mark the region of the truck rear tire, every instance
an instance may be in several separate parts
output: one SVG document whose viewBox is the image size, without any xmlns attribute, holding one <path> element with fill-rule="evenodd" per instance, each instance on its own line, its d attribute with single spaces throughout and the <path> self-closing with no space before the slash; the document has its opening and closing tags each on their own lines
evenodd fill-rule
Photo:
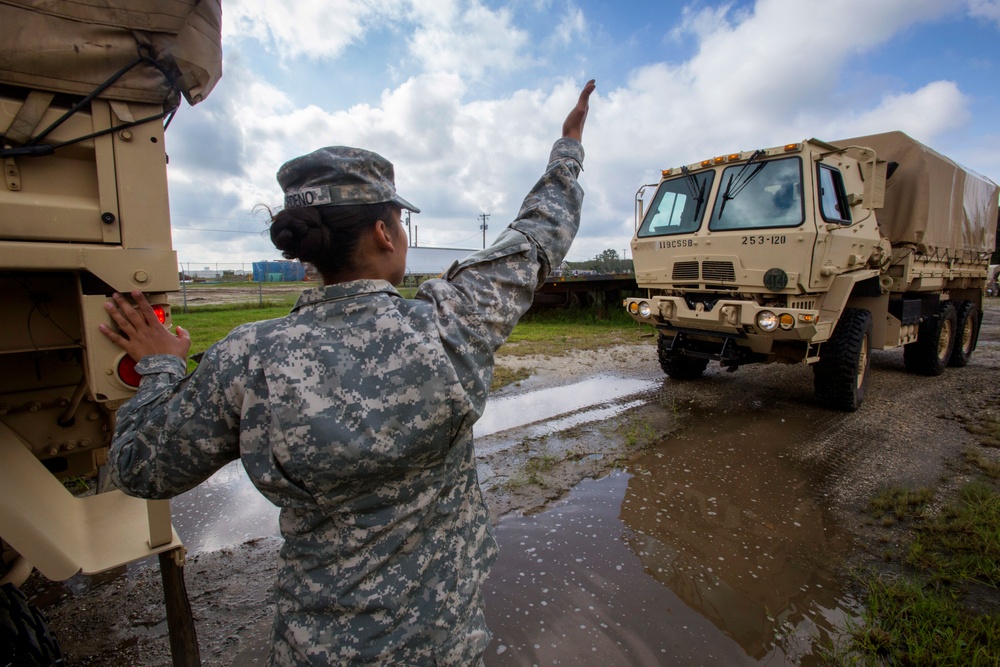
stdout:
<svg viewBox="0 0 1000 667">
<path fill-rule="evenodd" d="M 904 346 L 904 363 L 908 371 L 927 376 L 937 376 L 944 372 L 950 361 L 953 352 L 957 321 L 955 305 L 949 301 L 940 303 L 937 313 L 920 323 L 917 341 Z"/>
<path fill-rule="evenodd" d="M 970 301 L 964 301 L 959 304 L 957 312 L 956 332 L 954 346 L 949 363 L 951 367 L 963 367 L 967 365 L 977 345 L 981 320 L 978 308 Z"/>
<path fill-rule="evenodd" d="M 871 360 L 870 356 L 873 321 L 869 311 L 857 308 L 846 308 L 839 320 L 832 336 L 822 347 L 820 360 L 813 366 L 815 396 L 819 403 L 826 407 L 848 412 L 857 410 L 863 402 L 868 382 Z"/>
<path fill-rule="evenodd" d="M 662 369 L 671 379 L 680 380 L 695 380 L 702 376 L 708 364 L 707 359 L 684 356 L 669 349 L 670 338 L 661 333 L 658 339 L 658 357 Z"/>
<path fill-rule="evenodd" d="M 48 667 L 52 665 L 65 665 L 65 659 L 57 640 L 48 628 L 47 619 L 35 606 L 28 603 L 23 593 L 11 584 L 4 584 L 0 589 L 0 648 L 5 656 L 3 664 L 7 664 L 17 667 Z"/>
</svg>

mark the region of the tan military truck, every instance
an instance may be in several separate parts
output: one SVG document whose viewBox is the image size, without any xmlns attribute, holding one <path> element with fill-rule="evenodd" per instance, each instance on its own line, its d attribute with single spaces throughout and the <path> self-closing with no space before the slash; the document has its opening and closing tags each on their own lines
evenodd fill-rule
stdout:
<svg viewBox="0 0 1000 667">
<path fill-rule="evenodd" d="M 99 323 L 111 323 L 102 306 L 112 292 L 138 289 L 148 294 L 165 326 L 171 323 L 166 293 L 178 290 L 178 269 L 170 234 L 164 130 L 183 96 L 193 105 L 208 95 L 221 75 L 220 6 L 218 0 L 78 0 L 59 4 L 43 0 L 1 0 L 0 5 L 0 151 L 4 178 L 0 191 L 0 405 L 0 536 L 3 546 L 0 647 L 17 664 L 56 663 L 57 648 L 47 648 L 41 625 L 16 589 L 33 567 L 52 580 L 103 571 L 153 554 L 170 553 L 179 567 L 183 553 L 165 501 L 147 502 L 112 491 L 83 498 L 74 497 L 59 480 L 93 473 L 105 462 L 117 407 L 132 395 L 139 381 L 132 361 L 98 331 Z"/>
<path fill-rule="evenodd" d="M 623 302 L 634 319 L 659 331 L 658 350 L 661 367 L 673 379 L 699 378 L 711 360 L 732 371 L 749 363 L 807 364 L 813 368 L 816 400 L 829 407 L 853 412 L 864 400 L 872 351 L 903 346 L 906 369 L 922 375 L 939 375 L 948 366 L 965 366 L 977 344 L 983 295 L 997 226 L 998 189 L 995 183 L 966 169 L 902 133 L 893 132 L 828 143 L 813 139 L 766 149 L 715 156 L 698 163 L 664 170 L 647 207 L 644 200 L 648 185 L 636 192 L 637 229 L 631 243 L 638 286 L 648 295 Z"/>
</svg>

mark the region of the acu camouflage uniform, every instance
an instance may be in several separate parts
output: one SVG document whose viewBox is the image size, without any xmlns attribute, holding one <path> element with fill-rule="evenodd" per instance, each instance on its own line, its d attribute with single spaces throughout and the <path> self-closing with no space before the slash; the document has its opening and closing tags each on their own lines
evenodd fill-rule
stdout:
<svg viewBox="0 0 1000 667">
<path fill-rule="evenodd" d="M 113 479 L 127 492 L 147 498 L 168 498 L 193 488 L 229 461 L 240 458 L 255 486 L 279 508 L 283 539 L 276 585 L 277 603 L 271 662 L 283 665 L 365 664 L 464 665 L 477 663 L 489 642 L 480 588 L 498 554 L 475 470 L 472 429 L 485 407 L 496 352 L 531 303 L 533 291 L 566 254 L 578 228 L 583 193 L 576 181 L 584 154 L 578 141 L 561 138 L 554 146 L 546 172 L 525 199 L 517 220 L 489 247 L 452 266 L 443 278 L 423 283 L 414 300 L 403 299 L 387 281 L 361 280 L 307 290 L 286 318 L 243 325 L 208 350 L 195 372 L 185 377 L 185 363 L 169 354 L 145 357 L 136 368 L 144 377 L 136 396 L 120 409 L 111 458 Z"/>
</svg>

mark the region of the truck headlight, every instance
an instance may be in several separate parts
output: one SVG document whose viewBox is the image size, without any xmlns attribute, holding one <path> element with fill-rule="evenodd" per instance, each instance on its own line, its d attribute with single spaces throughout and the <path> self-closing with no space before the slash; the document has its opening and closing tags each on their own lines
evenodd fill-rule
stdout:
<svg viewBox="0 0 1000 667">
<path fill-rule="evenodd" d="M 649 318 L 651 314 L 651 308 L 648 302 L 643 301 L 638 304 L 638 313 L 641 317 L 645 318 Z"/>
<path fill-rule="evenodd" d="M 763 310 L 756 317 L 756 325 L 762 330 L 766 332 L 773 332 L 779 325 L 779 321 L 777 316 L 771 311 Z"/>
</svg>

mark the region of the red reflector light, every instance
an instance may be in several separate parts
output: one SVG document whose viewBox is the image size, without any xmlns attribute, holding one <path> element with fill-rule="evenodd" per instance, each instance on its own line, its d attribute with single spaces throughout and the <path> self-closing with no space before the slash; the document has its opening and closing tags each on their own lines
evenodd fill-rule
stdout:
<svg viewBox="0 0 1000 667">
<path fill-rule="evenodd" d="M 155 314 L 157 318 L 161 324 L 166 324 L 167 315 L 166 308 L 161 305 L 154 305 L 152 307 Z"/>
<path fill-rule="evenodd" d="M 119 361 L 117 369 L 117 373 L 122 382 L 131 387 L 138 387 L 142 377 L 135 369 L 136 363 L 131 357 L 126 354 Z"/>
</svg>

